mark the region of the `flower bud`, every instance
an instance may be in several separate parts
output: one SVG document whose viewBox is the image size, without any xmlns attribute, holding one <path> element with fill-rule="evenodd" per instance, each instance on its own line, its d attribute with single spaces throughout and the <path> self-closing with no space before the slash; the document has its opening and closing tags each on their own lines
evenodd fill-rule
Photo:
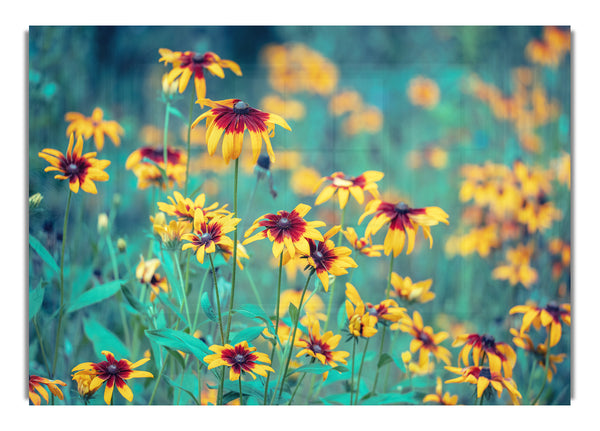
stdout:
<svg viewBox="0 0 600 431">
<path fill-rule="evenodd" d="M 108 217 L 106 213 L 102 213 L 98 215 L 98 222 L 97 229 L 99 234 L 102 234 L 106 232 L 108 228 Z"/>
</svg>

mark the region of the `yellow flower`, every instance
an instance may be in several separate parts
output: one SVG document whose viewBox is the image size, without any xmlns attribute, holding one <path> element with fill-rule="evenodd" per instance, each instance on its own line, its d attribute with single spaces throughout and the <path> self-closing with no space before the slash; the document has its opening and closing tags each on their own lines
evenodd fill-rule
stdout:
<svg viewBox="0 0 600 431">
<path fill-rule="evenodd" d="M 410 80 L 407 92 L 410 102 L 414 105 L 423 107 L 427 109 L 432 109 L 439 103 L 440 97 L 440 89 L 436 82 L 431 79 L 422 76 L 418 76 Z"/>
<path fill-rule="evenodd" d="M 226 366 L 230 367 L 229 379 L 233 381 L 239 379 L 242 373 L 249 373 L 253 379 L 256 379 L 255 373 L 267 378 L 267 371 L 275 372 L 269 365 L 263 365 L 272 363 L 267 354 L 257 352 L 255 347 L 249 347 L 247 342 L 243 341 L 233 346 L 226 344 L 223 346 L 217 345 L 213 345 L 208 348 L 216 354 L 206 355 L 203 359 L 208 365 L 209 370 L 219 366 Z"/>
<path fill-rule="evenodd" d="M 555 346 L 560 341 L 562 333 L 562 322 L 570 326 L 571 322 L 571 308 L 570 304 L 558 304 L 554 302 L 550 302 L 543 308 L 533 305 L 518 305 L 511 308 L 509 314 L 524 313 L 520 331 L 521 335 L 528 331 L 532 324 L 538 330 L 543 326 L 547 331 L 549 339 L 550 347 Z"/>
<path fill-rule="evenodd" d="M 477 388 L 477 398 L 481 398 L 487 389 L 490 394 L 493 389 L 497 392 L 499 399 L 503 391 L 503 388 L 506 388 L 514 405 L 520 405 L 519 401 L 522 397 L 518 390 L 515 382 L 510 378 L 503 377 L 500 373 L 492 372 L 488 367 L 472 366 L 464 368 L 446 366 L 445 369 L 461 376 L 454 379 L 446 380 L 445 383 L 456 383 L 465 382 L 475 384 Z"/>
<path fill-rule="evenodd" d="M 47 404 L 49 400 L 47 391 L 43 388 L 42 384 L 46 385 L 52 394 L 63 400 L 64 396 L 61 391 L 56 385 L 66 386 L 66 384 L 60 380 L 50 380 L 46 378 L 33 375 L 29 375 L 29 398 L 34 405 L 41 405 L 41 399 L 37 392 L 45 399 Z"/>
<path fill-rule="evenodd" d="M 364 191 L 368 191 L 375 199 L 379 197 L 376 182 L 382 179 L 384 175 L 382 172 L 374 171 L 367 171 L 356 177 L 348 177 L 342 172 L 336 172 L 329 176 L 323 177 L 315 187 L 315 193 L 324 181 L 330 182 L 323 189 L 316 199 L 315 205 L 319 205 L 327 201 L 337 192 L 338 194 L 340 208 L 343 209 L 347 203 L 350 193 L 361 206 L 364 201 Z"/>
<path fill-rule="evenodd" d="M 97 107 L 93 111 L 91 117 L 87 117 L 80 113 L 74 112 L 68 112 L 65 116 L 65 120 L 70 123 L 66 131 L 66 137 L 74 133 L 79 136 L 83 136 L 86 140 L 93 136 L 96 147 L 99 152 L 103 149 L 106 134 L 118 148 L 120 144 L 120 136 L 124 134 L 124 129 L 115 121 L 107 121 L 103 119 L 103 112 L 101 108 Z"/>
<path fill-rule="evenodd" d="M 337 366 L 337 362 L 348 364 L 345 358 L 349 356 L 349 352 L 343 351 L 334 351 L 338 345 L 342 335 L 333 335 L 333 331 L 329 331 L 321 335 L 320 330 L 320 325 L 318 320 L 314 320 L 307 326 L 309 331 L 308 335 L 299 339 L 295 342 L 294 346 L 302 349 L 296 356 L 297 358 L 303 355 L 310 356 L 325 365 L 326 364 L 333 367 Z M 323 376 L 323 380 L 327 379 L 328 371 Z"/>
<path fill-rule="evenodd" d="M 527 245 L 520 244 L 515 248 L 509 249 L 506 254 L 508 262 L 498 266 L 492 271 L 493 279 L 508 280 L 513 286 L 520 282 L 524 287 L 529 288 L 532 284 L 536 282 L 538 278 L 538 274 L 536 270 L 530 266 L 530 260 L 534 251 L 534 244 L 530 243 Z"/>
<path fill-rule="evenodd" d="M 456 405 L 458 400 L 458 395 L 449 396 L 451 395 L 448 391 L 442 395 L 442 381 L 440 377 L 437 377 L 436 382 L 436 389 L 435 394 L 429 394 L 424 397 L 423 400 L 424 403 L 429 402 L 433 402 L 437 403 L 441 405 Z"/>
<path fill-rule="evenodd" d="M 383 245 L 372 245 L 372 241 L 371 238 L 359 238 L 356 232 L 353 227 L 348 227 L 345 231 L 341 231 L 352 246 L 354 250 L 369 257 L 381 256 L 380 252 L 384 249 Z"/>
<path fill-rule="evenodd" d="M 508 377 L 512 377 L 512 372 L 517 359 L 516 354 L 509 344 L 502 342 L 496 342 L 493 336 L 486 334 L 481 335 L 477 334 L 462 334 L 455 339 L 452 345 L 454 347 L 464 345 L 459 354 L 459 366 L 462 359 L 464 366 L 469 366 L 468 354 L 472 352 L 472 356 L 474 365 L 479 366 L 484 357 L 487 358 L 490 370 L 495 373 L 499 373 L 504 370 L 504 376 Z"/>
<path fill-rule="evenodd" d="M 431 292 L 430 290 L 432 283 L 432 278 L 414 283 L 410 277 L 403 278 L 396 273 L 392 271 L 391 284 L 393 288 L 392 295 L 396 295 L 406 301 L 423 303 L 431 301 L 435 298 L 435 293 Z"/>
<path fill-rule="evenodd" d="M 399 329 L 410 334 L 414 337 L 410 344 L 410 351 L 413 353 L 419 351 L 419 365 L 423 367 L 429 365 L 429 356 L 430 352 L 435 357 L 437 361 L 441 361 L 449 365 L 450 363 L 451 354 L 449 350 L 439 345 L 442 342 L 448 337 L 448 333 L 442 331 L 436 334 L 430 326 L 423 326 L 423 321 L 419 311 L 414 311 L 412 320 L 409 316 L 403 317 L 399 322 L 392 325 L 390 329 Z"/>
<path fill-rule="evenodd" d="M 186 221 L 192 223 L 194 219 L 195 210 L 199 208 L 203 212 L 206 219 L 209 220 L 218 215 L 226 215 L 230 213 L 227 209 L 226 211 L 227 204 L 219 208 L 219 202 L 206 206 L 206 196 L 203 194 L 198 195 L 195 200 L 189 198 L 184 198 L 182 194 L 177 191 L 173 191 L 173 198 L 167 195 L 167 199 L 172 203 L 158 202 L 157 204 L 159 209 L 168 215 L 175 216 L 181 221 Z"/>
<path fill-rule="evenodd" d="M 140 256 L 140 262 L 136 268 L 136 279 L 142 283 L 148 284 L 151 289 L 150 296 L 150 300 L 154 301 L 157 295 L 159 295 L 161 290 L 168 293 L 170 289 L 167 279 L 156 272 L 156 271 L 160 265 L 160 259 L 151 259 L 147 261 L 144 260 L 143 256 Z"/>
<path fill-rule="evenodd" d="M 346 283 L 346 296 L 345 307 L 348 320 L 348 329 L 351 336 L 369 338 L 376 334 L 377 330 L 375 327 L 378 321 L 377 317 L 366 311 L 366 307 L 359 295 L 355 287 L 351 283 Z"/>
<path fill-rule="evenodd" d="M 198 261 L 202 264 L 204 260 L 205 253 L 213 253 L 217 251 L 217 245 L 220 250 L 225 250 L 224 256 L 228 260 L 229 251 L 234 245 L 232 240 L 226 234 L 235 230 L 237 225 L 241 219 L 237 218 L 233 218 L 233 213 L 226 216 L 217 216 L 208 221 L 201 208 L 196 208 L 194 218 L 194 227 L 192 233 L 187 233 L 182 236 L 182 240 L 189 241 L 182 246 L 182 250 L 192 249 L 196 255 Z"/>
</svg>

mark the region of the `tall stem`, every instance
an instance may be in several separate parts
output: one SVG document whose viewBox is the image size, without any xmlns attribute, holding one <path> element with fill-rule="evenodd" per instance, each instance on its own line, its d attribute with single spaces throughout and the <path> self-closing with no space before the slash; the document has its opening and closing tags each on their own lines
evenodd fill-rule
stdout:
<svg viewBox="0 0 600 431">
<path fill-rule="evenodd" d="M 178 257 L 178 253 L 172 251 L 172 253 L 180 282 L 181 289 L 182 301 L 180 307 L 180 313 L 185 307 L 186 317 L 188 321 L 188 327 L 192 324 L 188 307 L 186 289 L 184 282 L 183 276 L 182 275 L 180 262 Z M 193 333 L 193 328 L 190 327 L 190 333 Z"/>
<path fill-rule="evenodd" d="M 545 388 L 546 383 L 548 379 L 547 373 L 548 371 L 549 362 L 550 354 L 550 334 L 548 329 L 546 348 L 545 362 L 544 371 L 544 379 L 543 384 L 538 394 L 531 404 L 534 405 L 538 402 Z"/>
<path fill-rule="evenodd" d="M 242 386 L 242 382 L 241 373 L 239 377 L 238 376 L 239 386 L 240 404 L 242 407 L 243 403 L 243 395 Z"/>
<path fill-rule="evenodd" d="M 51 377 L 53 379 L 55 371 L 58 353 L 58 347 L 60 343 L 60 338 L 62 325 L 64 302 L 64 266 L 65 246 L 67 239 L 68 217 L 69 217 L 70 205 L 72 194 L 71 188 L 69 189 L 63 225 L 63 229 L 61 251 L 60 276 L 60 283 L 59 287 L 60 291 L 60 300 L 58 321 L 55 340 L 55 344 L 52 368 Z"/>
<path fill-rule="evenodd" d="M 354 337 L 352 343 L 352 363 L 351 370 L 350 391 L 350 405 L 353 405 L 354 381 L 355 358 L 355 353 L 357 341 L 357 337 Z"/>
<path fill-rule="evenodd" d="M 163 363 L 160 370 L 155 382 L 155 383 L 148 405 L 152 405 L 152 403 L 156 393 L 158 385 L 161 379 L 166 365 L 167 360 L 167 356 L 163 359 Z"/>
<path fill-rule="evenodd" d="M 188 184 L 189 174 L 190 161 L 191 135 L 192 124 L 194 101 L 194 97 L 195 91 L 193 88 L 190 93 L 191 97 L 190 96 L 189 116 L 188 120 L 187 141 L 187 158 L 185 175 L 184 192 L 184 196 L 187 197 Z"/>
<path fill-rule="evenodd" d="M 230 298 L 228 319 L 227 322 L 227 331 L 226 329 L 227 340 L 229 340 L 230 329 L 231 325 L 232 317 L 233 313 L 232 313 L 234 301 L 234 297 L 236 282 L 237 256 L 238 228 L 234 230 L 233 246 L 232 269 L 231 294 Z M 239 162 L 239 158 L 235 159 L 234 178 L 234 198 L 233 202 L 234 218 L 238 217 L 237 216 L 237 204 L 238 184 Z"/>
<path fill-rule="evenodd" d="M 363 366 L 365 357 L 367 352 L 367 348 L 369 343 L 370 338 L 367 338 L 366 341 L 359 369 L 357 381 L 356 395 L 354 404 L 356 405 L 358 404 L 359 394 L 359 389 L 362 371 Z"/>
<path fill-rule="evenodd" d="M 168 162 L 168 153 L 167 149 L 168 141 L 168 135 L 170 112 L 170 103 L 166 102 L 165 117 L 163 135 L 163 155 L 164 159 L 165 179 L 164 183 L 165 185 L 165 195 L 168 196 L 168 176 L 167 172 Z"/>
<path fill-rule="evenodd" d="M 280 305 L 280 293 L 282 276 L 283 256 L 281 252 L 279 261 L 278 278 L 278 283 L 276 297 L 275 322 L 275 331 L 272 349 L 270 358 L 271 357 L 273 360 L 278 341 L 279 311 Z M 264 405 L 266 405 L 268 394 L 268 388 L 270 377 L 270 373 L 268 373 L 266 380 L 265 387 L 264 400 Z"/>
<path fill-rule="evenodd" d="M 219 328 L 221 337 L 221 344 L 224 345 L 225 343 L 225 338 L 222 321 L 220 301 L 216 273 L 212 256 L 211 254 L 208 254 L 211 266 L 211 270 L 213 274 L 213 280 L 215 288 L 216 296 L 217 308 L 219 324 Z"/>
<path fill-rule="evenodd" d="M 329 324 L 329 320 L 332 308 L 333 303 L 336 284 L 335 279 L 330 287 L 331 289 L 327 310 L 326 319 L 324 324 L 323 331 L 326 331 Z M 341 231 L 344 227 L 345 216 L 347 207 L 346 205 L 342 211 L 340 224 L 341 228 L 340 232 L 338 234 L 338 238 L 337 247 L 340 247 L 341 245 L 343 235 Z"/>
</svg>

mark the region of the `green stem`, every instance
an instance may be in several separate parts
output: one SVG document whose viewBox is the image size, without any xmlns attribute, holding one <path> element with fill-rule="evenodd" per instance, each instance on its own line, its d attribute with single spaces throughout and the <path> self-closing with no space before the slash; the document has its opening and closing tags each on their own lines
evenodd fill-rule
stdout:
<svg viewBox="0 0 600 431">
<path fill-rule="evenodd" d="M 205 282 L 210 271 L 207 270 L 204 274 L 201 284 L 197 300 L 197 304 L 193 323 L 193 328 L 197 328 L 197 321 L 198 319 L 201 302 L 200 300 L 203 292 L 204 290 Z"/>
<path fill-rule="evenodd" d="M 165 195 L 168 196 L 168 176 L 167 172 L 168 162 L 168 153 L 167 149 L 168 141 L 168 135 L 170 112 L 170 103 L 166 102 L 165 117 L 163 135 L 163 151 L 164 163 L 165 177 L 164 181 L 165 187 Z"/>
<path fill-rule="evenodd" d="M 157 377 L 155 383 L 148 405 L 152 405 L 152 403 L 156 393 L 158 385 L 161 379 L 167 362 L 167 358 L 164 358 L 163 361 L 161 368 Z"/>
<path fill-rule="evenodd" d="M 392 251 L 390 254 L 390 260 L 388 276 L 387 284 L 386 289 L 386 299 L 389 299 L 391 282 L 392 274 L 393 271 L 394 255 Z"/>
<path fill-rule="evenodd" d="M 302 309 L 304 297 L 308 287 L 310 279 L 311 279 L 314 272 L 315 271 L 311 271 L 307 279 L 299 301 L 298 312 L 295 320 L 294 321 L 293 329 L 290 335 L 288 342 L 288 353 L 280 380 L 279 391 L 278 400 L 280 399 L 282 394 L 287 372 L 288 370 L 292 352 L 293 350 L 293 346 Z M 277 390 L 277 386 L 275 389 Z"/>
<path fill-rule="evenodd" d="M 378 358 L 378 362 L 381 357 L 383 352 L 384 343 L 386 332 L 386 326 L 384 326 L 381 333 L 381 339 L 379 349 Z M 380 367 L 378 367 L 375 376 L 372 390 L 372 394 L 375 394 L 379 375 Z"/>
<path fill-rule="evenodd" d="M 119 280 L 118 264 L 115 251 L 112 243 L 112 239 L 110 234 L 108 230 L 107 231 L 105 237 L 106 240 L 113 271 L 113 276 L 114 280 Z M 128 326 L 124 308 L 121 306 L 119 306 L 119 311 L 124 333 L 126 345 L 131 346 L 131 339 Z M 117 295 L 120 304 L 122 304 L 122 295 L 120 290 Z M 112 219 L 109 228 L 110 230 L 112 227 Z M 111 216 L 112 214 L 115 212 L 111 212 Z"/>
<path fill-rule="evenodd" d="M 37 335 L 38 341 L 40 345 L 40 349 L 45 366 L 49 376 L 50 374 L 50 367 L 45 352 L 43 340 L 37 321 L 37 316 L 34 316 L 32 320 L 33 320 L 33 324 Z"/>
<path fill-rule="evenodd" d="M 282 276 L 283 258 L 283 253 L 280 254 L 278 273 L 278 281 L 276 297 L 275 320 L 275 324 L 274 328 L 275 332 L 273 342 L 271 354 L 270 358 L 273 360 L 278 341 L 279 312 L 280 304 L 280 293 Z M 270 373 L 268 373 L 266 380 L 265 387 L 264 399 L 263 401 L 266 406 L 268 395 L 268 389 L 270 378 Z"/>
<path fill-rule="evenodd" d="M 68 219 L 69 215 L 72 192 L 70 188 L 69 189 L 65 213 L 63 227 L 63 232 L 61 250 L 60 277 L 60 283 L 59 287 L 60 291 L 60 301 L 58 321 L 55 340 L 55 344 L 52 368 L 50 378 L 54 378 L 58 354 L 58 347 L 60 343 L 60 339 L 62 324 L 64 304 L 64 266 L 65 246 L 67 238 Z"/>
<path fill-rule="evenodd" d="M 243 396 L 242 385 L 242 381 L 241 374 L 238 378 L 239 386 L 240 404 L 242 407 L 243 403 Z"/>
<path fill-rule="evenodd" d="M 367 338 L 366 341 L 359 369 L 357 381 L 356 395 L 355 400 L 355 405 L 358 405 L 360 383 L 362 371 L 363 366 L 365 357 L 367 352 L 367 348 L 369 343 L 370 338 Z"/>
<path fill-rule="evenodd" d="M 335 279 L 330 286 L 330 290 L 331 290 L 327 308 L 326 319 L 323 328 L 324 333 L 327 329 L 329 324 L 329 320 L 332 308 L 334 297 L 336 284 Z M 346 205 L 342 211 L 340 223 L 341 229 L 339 233 L 337 247 L 341 246 L 343 234 L 340 232 L 344 229 L 344 225 L 346 210 L 347 206 Z"/>
<path fill-rule="evenodd" d="M 213 274 L 213 279 L 216 295 L 217 308 L 219 323 L 219 328 L 221 336 L 221 344 L 224 345 L 225 343 L 225 338 L 222 321 L 220 301 L 220 297 L 218 289 L 217 279 L 213 259 L 211 254 L 208 254 L 211 266 L 211 270 Z"/>
<path fill-rule="evenodd" d="M 545 388 L 547 380 L 547 371 L 549 366 L 550 350 L 550 334 L 548 331 L 546 346 L 545 364 L 544 369 L 544 380 L 541 388 L 538 394 L 531 404 L 534 405 L 538 402 Z"/>
<path fill-rule="evenodd" d="M 355 353 L 357 341 L 356 337 L 353 338 L 352 347 L 352 364 L 351 369 L 350 390 L 350 405 L 353 405 L 354 381 L 355 358 Z"/>
<path fill-rule="evenodd" d="M 188 184 L 189 174 L 190 161 L 191 155 L 190 157 L 191 150 L 190 152 L 191 144 L 191 134 L 193 114 L 194 100 L 194 96 L 195 92 L 194 88 L 190 93 L 191 97 L 190 98 L 190 102 L 188 122 L 187 139 L 187 154 L 186 171 L 184 187 L 184 196 L 187 197 Z"/>
<path fill-rule="evenodd" d="M 186 313 L 186 317 L 188 321 L 188 326 L 191 325 L 191 321 L 189 311 L 187 300 L 186 289 L 184 284 L 184 280 L 182 275 L 178 253 L 173 251 L 172 253 L 180 282 L 181 292 L 182 298 L 180 308 L 180 312 L 185 308 Z M 193 328 L 190 328 L 191 333 Z"/>
<path fill-rule="evenodd" d="M 290 399 L 288 402 L 288 405 L 291 405 L 295 396 L 303 381 L 307 373 L 305 372 L 304 371 L 299 379 Z"/>
<path fill-rule="evenodd" d="M 263 308 L 263 305 L 260 297 L 260 293 L 259 293 L 256 285 L 247 267 L 244 272 L 245 273 L 252 290 L 255 296 L 257 301 L 257 305 L 261 308 Z"/>
<path fill-rule="evenodd" d="M 233 312 L 234 297 L 236 284 L 237 256 L 238 228 L 234 230 L 233 246 L 232 269 L 231 292 L 229 307 L 229 312 L 227 322 L 226 339 L 229 340 L 230 330 Z M 234 178 L 234 194 L 233 207 L 234 213 L 233 217 L 237 218 L 237 203 L 238 185 L 239 163 L 239 158 L 235 159 Z"/>
</svg>

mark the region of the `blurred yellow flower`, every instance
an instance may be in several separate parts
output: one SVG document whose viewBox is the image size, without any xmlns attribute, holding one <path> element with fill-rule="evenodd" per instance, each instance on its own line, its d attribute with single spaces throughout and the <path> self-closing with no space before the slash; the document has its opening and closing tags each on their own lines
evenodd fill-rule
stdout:
<svg viewBox="0 0 600 431">
<path fill-rule="evenodd" d="M 422 107 L 428 109 L 432 109 L 439 103 L 440 97 L 440 90 L 438 84 L 432 79 L 421 76 L 416 76 L 410 80 L 407 91 L 408 97 L 410 101 L 413 105 Z"/>
<path fill-rule="evenodd" d="M 115 121 L 107 121 L 102 118 L 104 114 L 102 108 L 96 107 L 93 111 L 91 116 L 89 117 L 77 112 L 69 112 L 65 114 L 65 121 L 71 122 L 66 131 L 66 137 L 74 133 L 79 136 L 83 136 L 86 140 L 93 136 L 95 145 L 99 152 L 103 149 L 105 139 L 105 135 L 111 139 L 115 146 L 119 146 L 121 142 L 119 137 L 125 133 L 121 125 Z"/>
</svg>

